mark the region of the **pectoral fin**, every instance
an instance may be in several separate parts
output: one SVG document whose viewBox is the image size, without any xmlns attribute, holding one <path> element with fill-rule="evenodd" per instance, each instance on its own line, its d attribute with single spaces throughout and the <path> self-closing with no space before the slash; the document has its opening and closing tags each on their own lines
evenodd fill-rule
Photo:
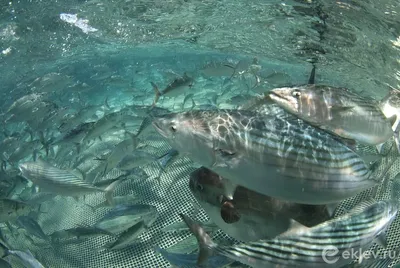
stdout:
<svg viewBox="0 0 400 268">
<path fill-rule="evenodd" d="M 236 209 L 231 199 L 230 201 L 226 201 L 222 204 L 220 213 L 221 217 L 226 223 L 231 224 L 236 222 L 240 220 L 241 215 L 240 214 Z"/>
</svg>

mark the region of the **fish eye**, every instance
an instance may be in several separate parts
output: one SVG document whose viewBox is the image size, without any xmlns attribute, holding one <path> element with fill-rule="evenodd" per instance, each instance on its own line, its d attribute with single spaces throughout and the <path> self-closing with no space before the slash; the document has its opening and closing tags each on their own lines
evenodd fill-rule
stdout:
<svg viewBox="0 0 400 268">
<path fill-rule="evenodd" d="M 172 132 L 176 132 L 177 129 L 175 125 L 172 125 L 171 128 L 170 128 Z"/>
<path fill-rule="evenodd" d="M 293 91 L 292 96 L 298 98 L 302 95 L 301 94 L 300 91 Z"/>
</svg>

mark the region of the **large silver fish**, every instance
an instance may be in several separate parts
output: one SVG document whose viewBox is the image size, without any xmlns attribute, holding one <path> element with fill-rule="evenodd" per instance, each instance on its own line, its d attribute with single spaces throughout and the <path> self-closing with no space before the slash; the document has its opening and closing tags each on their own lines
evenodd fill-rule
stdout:
<svg viewBox="0 0 400 268">
<path fill-rule="evenodd" d="M 153 124 L 157 131 L 166 138 L 173 148 L 186 155 L 194 161 L 239 185 L 262 194 L 292 202 L 307 204 L 323 204 L 336 203 L 355 195 L 378 184 L 381 180 L 374 175 L 375 168 L 371 168 L 352 150 L 334 136 L 310 125 L 299 119 L 289 116 L 270 114 L 260 114 L 256 112 L 231 110 L 205 111 L 196 110 L 190 112 L 169 114 L 155 118 Z"/>
<path fill-rule="evenodd" d="M 214 172 L 206 168 L 202 167 L 190 173 L 190 179 L 189 186 L 191 191 L 213 222 L 219 226 L 225 233 L 241 241 L 252 241 L 263 239 L 272 238 L 292 228 L 303 225 L 308 226 L 314 226 L 330 218 L 327 208 L 322 205 L 305 205 L 287 202 L 259 194 L 242 187 L 237 187 L 231 200 L 225 197 L 224 192 L 229 181 L 221 177 Z"/>
<path fill-rule="evenodd" d="M 34 162 L 26 162 L 19 165 L 22 176 L 36 184 L 44 191 L 53 193 L 64 196 L 78 197 L 83 195 L 101 192 L 104 192 L 106 198 L 109 203 L 112 203 L 112 194 L 115 188 L 119 183 L 121 181 L 114 181 L 105 189 L 92 186 L 79 178 L 70 172 L 55 167 L 41 159 Z"/>
<path fill-rule="evenodd" d="M 311 228 L 304 227 L 290 230 L 276 238 L 268 240 L 262 240 L 231 246 L 221 246 L 213 242 L 209 236 L 203 231 L 201 227 L 187 216 L 180 214 L 191 230 L 196 236 L 200 245 L 200 250 L 198 264 L 202 263 L 213 253 L 231 258 L 242 263 L 252 267 L 265 268 L 307 267 L 311 268 L 340 267 L 353 261 L 351 258 L 344 258 L 343 252 L 354 250 L 367 250 L 375 241 L 379 241 L 391 223 L 396 217 L 398 210 L 398 203 L 391 201 L 381 201 L 377 202 L 366 202 L 361 204 L 344 215 L 320 224 Z"/>
<path fill-rule="evenodd" d="M 378 104 L 375 100 L 361 96 L 345 88 L 338 88 L 329 86 L 308 84 L 303 86 L 277 88 L 270 91 L 269 97 L 280 106 L 289 112 L 310 123 L 332 133 L 344 138 L 355 140 L 363 144 L 370 145 L 378 145 L 384 143 L 394 135 L 392 127 L 391 121 L 387 119 L 380 109 Z"/>
</svg>

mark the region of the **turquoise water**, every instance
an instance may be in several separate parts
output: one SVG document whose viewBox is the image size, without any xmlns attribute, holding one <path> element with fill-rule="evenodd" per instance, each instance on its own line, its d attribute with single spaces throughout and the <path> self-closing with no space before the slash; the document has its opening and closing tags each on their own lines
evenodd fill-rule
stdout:
<svg viewBox="0 0 400 268">
<path fill-rule="evenodd" d="M 68 117 L 91 105 L 97 105 L 92 112 L 85 115 L 78 123 L 95 122 L 106 114 L 118 111 L 131 105 L 150 106 L 154 101 L 153 81 L 162 90 L 172 81 L 186 72 L 194 81 L 191 89 L 174 97 L 162 96 L 156 106 L 176 112 L 210 104 L 222 108 L 236 108 L 256 95 L 277 87 L 307 83 L 313 63 L 317 66 L 316 82 L 350 89 L 379 100 L 385 96 L 391 87 L 400 89 L 400 3 L 396 0 L 374 1 L 331 1 L 325 0 L 271 1 L 219 1 L 203 0 L 137 1 L 133 0 L 93 1 L 3 1 L 0 5 L 0 90 L 2 121 L 2 141 L 13 135 L 18 141 L 6 150 L 2 147 L 2 160 L 7 163 L 6 172 L 12 177 L 18 173 L 18 164 L 41 156 L 54 165 L 60 168 L 84 174 L 87 181 L 117 178 L 122 174 L 120 169 L 114 168 L 105 176 L 99 176 L 105 167 L 103 161 L 117 144 L 126 138 L 124 130 L 136 134 L 143 120 L 138 111 L 130 111 L 123 127 L 119 125 L 104 133 L 92 143 L 77 150 L 74 142 L 52 147 L 48 154 L 40 143 L 28 148 L 27 153 L 13 161 L 8 161 L 10 155 L 21 146 L 44 137 L 44 143 L 61 138 L 66 134 L 58 128 Z M 159 166 L 153 160 L 141 166 L 146 175 L 131 174 L 116 190 L 116 195 L 137 194 L 140 199 L 138 203 L 156 206 L 159 214 L 157 219 L 141 237 L 141 242 L 122 250 L 110 252 L 98 252 L 98 248 L 114 239 L 105 237 L 91 238 L 83 242 L 51 247 L 40 239 L 26 238 L 25 233 L 12 224 L 11 230 L 5 224 L 0 223 L 8 242 L 14 248 L 29 251 L 47 267 L 169 267 L 169 263 L 155 251 L 154 247 L 169 248 L 178 253 L 190 253 L 196 248 L 196 243 L 188 231 L 169 234 L 161 229 L 180 220 L 178 213 L 185 212 L 205 221 L 209 218 L 203 210 L 197 211 L 194 198 L 188 189 L 188 174 L 197 166 L 185 157 L 177 159 L 160 177 Z M 88 205 L 95 206 L 104 200 L 100 193 L 77 200 L 58 196 L 42 204 L 46 213 L 39 213 L 38 222 L 46 234 L 69 228 L 96 223 L 110 208 L 101 208 L 93 212 Z M 9 107 L 15 100 L 32 93 L 44 93 L 47 100 L 58 107 L 36 113 L 23 110 L 17 120 L 9 120 Z M 140 138 L 141 146 L 155 157 L 161 157 L 171 147 L 151 130 Z M 24 184 L 14 188 L 1 197 L 17 198 L 35 187 Z M 54 111 L 66 114 L 51 121 L 43 121 Z M 215 231 L 216 238 L 223 240 L 227 238 L 221 231 Z M 236 66 L 238 71 L 232 75 L 230 68 Z M 194 94 L 184 102 L 186 95 Z M 16 259 L 11 262 L 19 268 Z"/>
</svg>

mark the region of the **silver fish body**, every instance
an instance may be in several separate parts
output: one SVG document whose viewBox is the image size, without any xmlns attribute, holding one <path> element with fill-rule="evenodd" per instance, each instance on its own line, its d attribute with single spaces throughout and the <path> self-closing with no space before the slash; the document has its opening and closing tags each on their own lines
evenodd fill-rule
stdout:
<svg viewBox="0 0 400 268">
<path fill-rule="evenodd" d="M 129 154 L 124 156 L 119 162 L 117 165 L 117 168 L 124 171 L 128 171 L 140 166 L 143 166 L 151 163 L 157 160 L 157 157 L 143 150 L 138 149 Z"/>
<path fill-rule="evenodd" d="M 48 238 L 46 234 L 43 231 L 40 225 L 32 218 L 28 216 L 20 216 L 19 218 L 18 216 L 17 222 L 22 228 L 26 229 L 26 230 L 28 233 L 37 237 L 44 240 L 48 240 Z"/>
<path fill-rule="evenodd" d="M 236 184 L 262 194 L 292 202 L 307 204 L 322 204 L 337 203 L 374 186 L 379 182 L 368 165 L 352 150 L 333 136 L 296 118 L 288 116 L 277 116 L 273 114 L 260 114 L 255 112 L 240 110 L 198 111 L 175 113 L 155 118 L 153 124 L 157 131 L 168 140 L 171 146 L 194 161 L 212 170 L 218 174 Z"/>
<path fill-rule="evenodd" d="M 144 221 L 142 220 L 129 228 L 125 231 L 119 235 L 118 239 L 114 242 L 107 245 L 106 246 L 107 249 L 112 250 L 118 250 L 123 249 L 130 245 L 131 245 L 137 241 L 138 241 L 138 237 L 148 228 Z"/>
<path fill-rule="evenodd" d="M 201 250 L 199 262 L 203 261 L 212 253 L 216 253 L 230 258 L 252 267 L 263 268 L 307 267 L 311 268 L 338 267 L 351 263 L 352 259 L 343 257 L 343 252 L 353 250 L 366 250 L 374 243 L 376 239 L 382 236 L 396 216 L 398 211 L 398 203 L 388 200 L 371 203 L 365 203 L 343 215 L 310 228 L 299 228 L 290 230 L 276 238 L 267 240 L 261 240 L 254 242 L 250 242 L 232 246 L 220 246 L 212 241 L 210 237 L 202 231 L 200 226 L 194 222 L 188 217 L 181 214 L 181 216 L 185 221 L 199 240 Z M 331 254 L 334 249 L 337 254 Z"/>
<path fill-rule="evenodd" d="M 13 250 L 8 250 L 8 253 L 15 256 L 20 259 L 24 266 L 30 268 L 45 268 L 45 266 L 38 261 L 32 254 L 28 249 L 25 253 L 25 251 Z"/>
<path fill-rule="evenodd" d="M 26 162 L 19 165 L 19 167 L 23 177 L 30 180 L 35 184 L 39 186 L 43 191 L 50 192 L 60 195 L 65 196 L 74 196 L 72 197 L 88 194 L 100 192 L 105 192 L 107 191 L 93 186 L 80 179 L 73 174 L 65 170 L 60 169 L 40 159 L 36 160 L 38 161 L 32 162 Z"/>
<path fill-rule="evenodd" d="M 158 217 L 158 213 L 156 207 L 150 205 L 146 205 L 136 204 L 138 205 L 122 206 L 117 206 L 96 223 L 95 227 L 108 231 L 114 234 L 122 232 L 128 229 L 143 220 L 145 224 L 153 221 L 154 219 Z"/>
<path fill-rule="evenodd" d="M 305 86 L 293 87 L 277 88 L 270 91 L 269 97 L 280 106 L 289 112 L 294 114 L 300 118 L 325 130 L 344 138 L 355 140 L 361 143 L 369 145 L 377 145 L 385 142 L 394 135 L 390 121 L 383 114 L 377 102 L 371 99 L 363 97 L 344 88 L 338 88 L 320 85 L 303 85 Z"/>
<path fill-rule="evenodd" d="M 221 177 L 214 172 L 206 168 L 202 167 L 190 173 L 189 188 L 213 222 L 219 226 L 224 232 L 236 239 L 242 241 L 255 241 L 261 239 L 272 238 L 300 225 L 313 226 L 318 224 L 330 218 L 327 208 L 322 205 L 304 205 L 283 201 L 256 193 L 240 186 L 236 188 L 231 200 L 226 198 L 224 192 L 229 181 Z"/>
</svg>

